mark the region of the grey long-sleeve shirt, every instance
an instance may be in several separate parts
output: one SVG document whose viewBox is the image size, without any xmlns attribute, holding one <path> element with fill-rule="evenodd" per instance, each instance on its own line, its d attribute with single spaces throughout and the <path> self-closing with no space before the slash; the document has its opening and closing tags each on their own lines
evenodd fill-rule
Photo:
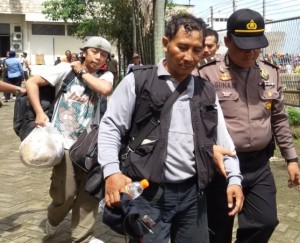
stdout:
<svg viewBox="0 0 300 243">
<path fill-rule="evenodd" d="M 103 168 L 104 177 L 120 172 L 118 155 L 121 145 L 121 138 L 129 128 L 131 123 L 132 115 L 134 111 L 136 98 L 135 89 L 135 83 L 134 74 L 130 73 L 122 81 L 109 99 L 107 111 L 101 121 L 98 140 L 98 158 L 99 162 Z M 195 159 L 193 152 L 194 148 L 193 132 L 191 120 L 191 114 L 189 102 L 193 96 L 194 90 L 194 80 L 192 77 L 187 89 L 178 99 L 173 105 L 171 115 L 171 121 L 168 136 L 167 154 L 165 163 L 164 172 L 166 182 L 180 182 L 193 176 L 196 174 Z M 218 99 L 216 99 L 216 103 L 218 112 L 217 140 L 217 144 L 233 151 L 235 150 L 233 142 L 226 128 L 222 111 L 219 104 Z M 230 185 L 234 184 L 241 185 L 241 181 L 242 177 L 240 173 L 239 162 L 236 156 L 233 157 L 225 156 L 224 159 L 225 166 Z M 164 76 L 167 83 L 173 92 L 178 84 L 164 68 L 162 59 L 158 65 L 158 76 Z M 151 142 L 145 139 L 143 143 Z"/>
</svg>

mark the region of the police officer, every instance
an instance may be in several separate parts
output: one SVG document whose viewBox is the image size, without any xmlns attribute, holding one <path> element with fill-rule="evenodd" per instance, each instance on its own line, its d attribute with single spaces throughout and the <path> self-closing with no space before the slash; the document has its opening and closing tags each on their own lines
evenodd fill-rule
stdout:
<svg viewBox="0 0 300 243">
<path fill-rule="evenodd" d="M 289 176 L 288 187 L 297 187 L 300 192 L 300 173 L 298 165 L 298 158 L 293 143 L 293 139 L 288 122 L 287 116 L 284 110 L 282 88 L 278 67 L 259 56 L 260 49 L 268 46 L 268 41 L 264 34 L 265 23 L 263 18 L 258 12 L 248 9 L 240 9 L 230 16 L 227 23 L 227 36 L 223 39 L 228 50 L 225 55 L 215 59 L 208 63 L 202 65 L 199 69 L 199 74 L 212 82 L 219 98 L 229 132 L 235 144 L 242 174 L 244 179 L 242 184 L 245 197 L 244 207 L 238 217 L 239 225 L 237 232 L 237 242 L 267 243 L 278 223 L 276 207 L 276 189 L 273 176 L 269 164 L 269 158 L 273 156 L 274 146 L 274 138 L 287 164 L 287 168 Z M 211 232 L 211 242 L 231 243 L 233 222 L 234 218 L 228 216 L 228 208 L 222 207 L 224 200 L 226 203 L 226 182 L 222 176 L 216 176 L 208 191 L 208 213 L 209 225 Z M 218 193 L 222 189 L 223 197 Z"/>
<path fill-rule="evenodd" d="M 203 54 L 202 58 L 214 57 L 216 54 L 217 50 L 218 50 L 220 45 L 219 44 L 219 37 L 217 31 L 209 28 L 205 30 L 205 40 Z"/>
<path fill-rule="evenodd" d="M 218 43 L 219 43 L 219 37 L 218 32 L 210 28 L 206 28 L 205 31 L 204 36 L 205 34 L 204 47 L 202 57 L 202 58 L 199 63 L 197 68 L 193 70 L 192 74 L 196 76 L 198 76 L 198 68 L 203 65 L 209 62 L 214 61 L 216 54 L 216 53 L 220 46 Z"/>
</svg>

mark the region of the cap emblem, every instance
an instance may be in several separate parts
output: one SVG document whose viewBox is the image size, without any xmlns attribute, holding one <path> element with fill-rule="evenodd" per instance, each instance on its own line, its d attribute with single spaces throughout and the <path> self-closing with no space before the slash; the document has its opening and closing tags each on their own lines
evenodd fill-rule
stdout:
<svg viewBox="0 0 300 243">
<path fill-rule="evenodd" d="M 254 21 L 253 18 L 247 25 L 247 29 L 250 30 L 256 30 L 257 29 L 257 25 Z"/>
<path fill-rule="evenodd" d="M 237 29 L 234 31 L 237 33 L 255 33 L 264 32 L 264 29 L 257 29 L 258 27 L 254 20 L 253 19 L 248 23 L 247 23 L 246 27 L 247 29 L 245 30 L 241 29 L 243 30 Z"/>
</svg>

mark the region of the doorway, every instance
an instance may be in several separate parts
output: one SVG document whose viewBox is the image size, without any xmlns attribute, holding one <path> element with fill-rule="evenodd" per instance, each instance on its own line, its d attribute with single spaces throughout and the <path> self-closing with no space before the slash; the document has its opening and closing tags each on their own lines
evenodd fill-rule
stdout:
<svg viewBox="0 0 300 243">
<path fill-rule="evenodd" d="M 6 56 L 6 52 L 10 50 L 10 38 L 9 34 L 8 36 L 3 36 L 5 35 L 1 36 L 0 37 L 0 57 L 4 57 Z"/>
</svg>

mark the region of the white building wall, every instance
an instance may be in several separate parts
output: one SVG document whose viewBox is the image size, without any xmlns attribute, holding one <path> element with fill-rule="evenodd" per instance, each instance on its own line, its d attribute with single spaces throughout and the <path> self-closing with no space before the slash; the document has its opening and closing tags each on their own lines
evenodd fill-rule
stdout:
<svg viewBox="0 0 300 243">
<path fill-rule="evenodd" d="M 67 26 L 64 22 L 56 22 L 47 20 L 45 15 L 41 14 L 42 9 L 41 5 L 44 0 L 20 0 L 18 1 L 2 0 L 0 6 L 0 23 L 10 24 L 10 41 L 9 45 L 10 49 L 15 50 L 18 57 L 24 51 L 28 53 L 29 60 L 32 65 L 36 65 L 36 56 L 44 56 L 44 65 L 53 65 L 57 56 L 63 57 L 66 50 L 73 52 L 79 53 L 84 41 L 75 37 L 67 36 L 67 30 L 65 31 L 66 35 L 65 36 L 57 35 L 32 35 L 32 24 L 59 24 Z M 21 26 L 22 39 L 13 41 L 14 31 L 14 26 Z M 14 49 L 13 44 L 20 43 L 22 48 L 18 50 Z M 112 53 L 117 53 L 116 48 L 112 47 Z"/>
</svg>

